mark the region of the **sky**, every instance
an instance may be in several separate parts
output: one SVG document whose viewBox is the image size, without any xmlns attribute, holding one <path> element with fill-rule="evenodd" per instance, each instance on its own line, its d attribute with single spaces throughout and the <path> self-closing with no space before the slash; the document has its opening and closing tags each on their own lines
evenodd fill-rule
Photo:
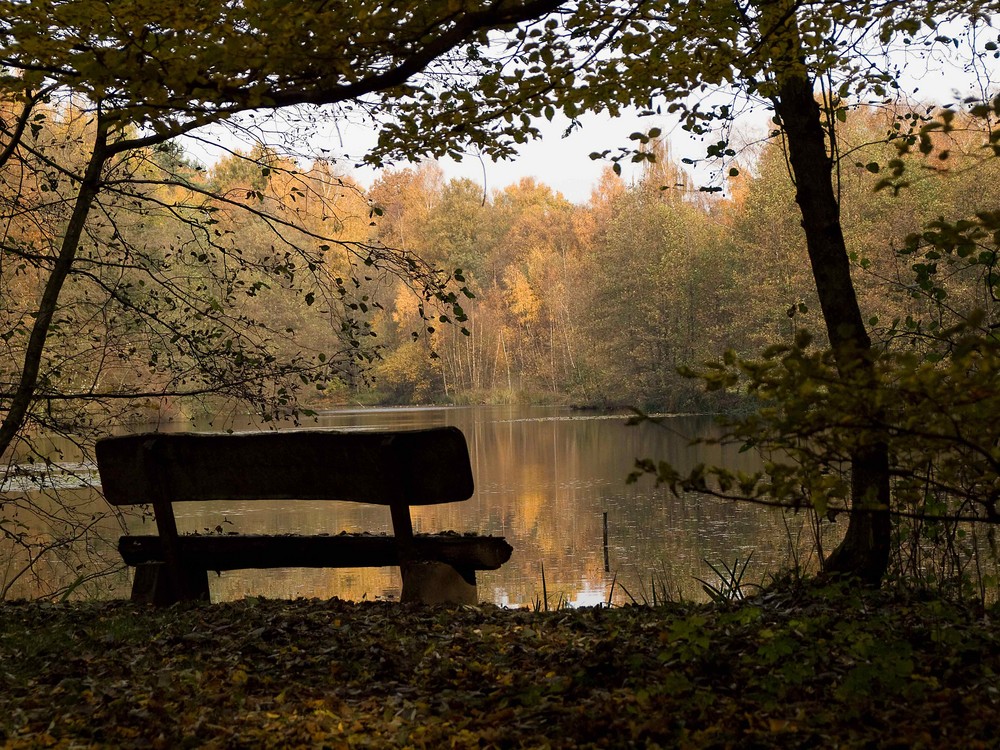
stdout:
<svg viewBox="0 0 1000 750">
<path fill-rule="evenodd" d="M 699 159 L 704 156 L 704 145 L 686 135 L 674 122 L 630 115 L 617 119 L 604 116 L 591 115 L 580 118 L 584 126 L 566 138 L 562 137 L 568 121 L 539 122 L 544 137 L 520 147 L 520 156 L 513 161 L 494 162 L 471 156 L 459 162 L 449 159 L 438 161 L 447 179 L 465 177 L 480 185 L 488 196 L 525 177 L 532 177 L 556 190 L 574 203 L 587 203 L 603 169 L 610 163 L 589 158 L 590 153 L 629 144 L 628 134 L 658 126 L 668 136 L 673 157 Z M 980 92 L 967 74 L 949 63 L 921 63 L 904 70 L 904 89 L 915 93 L 919 99 L 941 102 L 951 101 Z M 318 155 L 322 148 L 347 168 L 354 179 L 368 187 L 378 175 L 371 168 L 352 168 L 366 148 L 375 141 L 373 132 L 359 125 L 341 122 L 322 131 L 311 139 L 310 146 Z M 207 147 L 203 141 L 188 139 L 184 148 L 208 167 L 225 153 L 225 149 Z M 760 112 L 754 117 L 739 125 L 745 140 L 766 132 L 767 114 Z M 226 147 L 249 150 L 250 145 L 242 145 L 228 136 L 215 133 L 205 140 L 219 139 Z M 709 170 L 695 174 L 695 184 L 705 184 L 710 178 Z M 638 178 L 637 170 L 626 168 L 622 174 L 627 181 Z"/>
<path fill-rule="evenodd" d="M 519 158 L 509 161 L 495 162 L 472 155 L 459 162 L 449 158 L 438 160 L 447 179 L 468 177 L 489 195 L 528 176 L 546 184 L 574 203 L 586 203 L 603 170 L 610 163 L 589 158 L 590 153 L 616 148 L 629 142 L 627 136 L 633 132 L 660 126 L 666 134 L 676 125 L 637 116 L 623 117 L 616 120 L 606 116 L 586 116 L 581 119 L 584 127 L 563 139 L 568 120 L 538 123 L 544 137 L 521 146 Z M 357 124 L 340 122 L 323 130 L 311 138 L 310 149 L 330 157 L 342 164 L 357 181 L 368 187 L 377 178 L 377 170 L 354 166 L 364 152 L 374 141 L 373 132 Z M 211 166 L 230 149 L 238 148 L 245 152 L 253 146 L 250 141 L 241 142 L 226 132 L 210 131 L 201 138 L 184 138 L 184 149 L 206 166 Z M 211 148 L 207 142 L 218 140 L 225 148 Z M 628 168 L 623 173 L 627 180 L 634 176 Z M 696 148 L 692 148 L 687 156 L 696 157 Z"/>
<path fill-rule="evenodd" d="M 605 116 L 582 117 L 583 128 L 562 139 L 568 121 L 540 122 L 544 135 L 542 139 L 522 146 L 518 160 L 499 163 L 485 162 L 472 158 L 456 163 L 449 160 L 440 161 L 447 177 L 467 177 L 485 186 L 488 194 L 526 177 L 533 177 L 558 191 L 574 203 L 587 203 L 602 171 L 610 162 L 591 160 L 588 154 L 629 144 L 628 134 L 659 127 L 667 137 L 674 158 L 705 159 L 705 143 L 686 134 L 675 120 L 631 115 L 616 119 Z M 981 94 L 977 84 L 960 69 L 941 61 L 904 71 L 903 88 L 920 100 L 946 103 Z M 751 141 L 766 135 L 771 114 L 761 109 L 741 119 L 734 131 L 734 143 Z M 712 178 L 708 167 L 695 172 L 695 184 L 704 185 Z M 625 180 L 637 179 L 640 175 L 623 163 Z M 717 138 L 705 138 L 713 143 Z"/>
<path fill-rule="evenodd" d="M 447 178 L 467 178 L 484 188 L 488 195 L 528 176 L 551 187 L 572 202 L 586 203 L 599 180 L 601 173 L 611 163 L 601 160 L 593 160 L 588 156 L 595 151 L 612 150 L 629 142 L 627 138 L 630 133 L 659 126 L 666 132 L 670 129 L 666 124 L 650 118 L 624 117 L 616 120 L 606 116 L 589 116 L 581 119 L 584 127 L 563 138 L 569 120 L 556 118 L 552 123 L 542 121 L 537 124 L 543 132 L 543 138 L 521 145 L 517 160 L 498 162 L 484 160 L 474 155 L 457 162 L 449 158 L 438 160 Z M 627 170 L 622 173 L 629 179 L 631 173 Z"/>
</svg>

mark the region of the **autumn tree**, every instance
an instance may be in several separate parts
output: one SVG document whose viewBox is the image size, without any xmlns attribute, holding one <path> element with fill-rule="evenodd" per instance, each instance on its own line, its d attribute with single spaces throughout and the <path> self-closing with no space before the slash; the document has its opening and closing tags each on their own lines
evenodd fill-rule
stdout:
<svg viewBox="0 0 1000 750">
<path fill-rule="evenodd" d="M 442 398 L 472 400 L 503 390 L 495 378 L 498 372 L 510 373 L 510 361 L 504 356 L 506 331 L 500 301 L 490 291 L 488 267 L 492 248 L 498 231 L 491 201 L 481 186 L 468 179 L 452 179 L 438 186 L 434 202 L 424 216 L 422 243 L 439 266 L 460 269 L 472 297 L 462 303 L 469 318 L 459 326 L 436 325 L 432 339 L 440 359 L 442 379 Z"/>
<path fill-rule="evenodd" d="M 4 182 L 1 248 L 4 295 L 4 376 L 0 388 L 0 455 L 9 460 L 16 444 L 30 438 L 32 424 L 48 426 L 60 403 L 63 422 L 96 406 L 211 392 L 252 402 L 267 414 L 295 405 L 297 388 L 331 378 L 329 350 L 343 347 L 349 360 L 369 333 L 367 302 L 354 294 L 366 277 L 385 272 L 406 280 L 425 298 L 447 306 L 458 302 L 446 276 L 410 253 L 398 252 L 364 236 L 344 236 L 331 175 L 306 177 L 290 166 L 273 165 L 266 150 L 240 163 L 252 174 L 245 190 L 218 191 L 169 157 L 173 138 L 228 124 L 245 131 L 251 124 L 299 107 L 303 122 L 352 112 L 375 118 L 393 116 L 388 103 L 420 100 L 452 79 L 482 70 L 476 51 L 558 6 L 553 0 L 405 3 L 311 3 L 271 2 L 165 4 L 158 2 L 9 2 L 0 3 L 0 167 Z M 280 285 L 298 292 L 304 306 L 326 309 L 339 325 L 322 351 L 287 350 L 275 344 L 291 334 L 235 310 L 235 302 Z M 248 220 L 270 237 L 265 253 L 243 258 L 231 226 Z M 80 347 L 101 367 L 120 362 L 124 380 L 76 368 Z M 303 222 L 288 205 L 308 196 L 319 222 Z M 281 174 L 284 182 L 280 206 L 263 189 Z M 140 234 L 155 223 L 159 241 L 148 244 Z M 147 372 L 170 373 L 153 383 Z M 336 254 L 343 274 L 327 259 Z"/>
<path fill-rule="evenodd" d="M 931 2 L 889 7 L 863 0 L 835 5 L 778 0 L 742 2 L 580 2 L 571 14 L 549 20 L 544 28 L 524 30 L 518 52 L 521 67 L 512 67 L 445 96 L 463 109 L 472 134 L 491 127 L 493 138 L 513 144 L 526 135 L 517 118 L 532 115 L 552 117 L 557 109 L 572 120 L 587 109 L 616 113 L 629 106 L 653 116 L 662 110 L 679 117 L 688 131 L 709 138 L 708 156 L 723 159 L 736 155 L 725 134 L 714 135 L 740 108 L 761 101 L 773 112 L 776 131 L 784 139 L 808 257 L 828 339 L 840 374 L 851 379 L 862 393 L 874 393 L 877 384 L 871 340 L 853 282 L 835 180 L 837 116 L 850 98 L 887 97 L 900 86 L 898 70 L 884 53 L 894 41 L 933 45 L 952 41 L 939 27 L 947 19 L 978 21 L 981 7 Z M 889 450 L 883 442 L 859 435 L 850 457 L 852 510 L 845 539 L 825 563 L 829 571 L 849 573 L 874 584 L 881 580 L 887 567 L 890 538 Z M 425 154 L 442 152 L 431 139 L 454 120 L 437 120 L 432 112 L 407 118 L 407 134 L 422 134 Z M 625 148 L 620 153 L 609 148 L 604 158 L 644 160 L 641 148 Z M 384 132 L 383 149 L 391 153 L 395 130 Z M 634 134 L 640 144 L 656 134 Z M 878 404 L 861 402 L 864 409 L 878 411 Z M 710 96 L 713 91 L 730 92 L 728 96 Z"/>
<path fill-rule="evenodd" d="M 38 260 L 46 279 L 28 332 L 19 375 L 7 395 L 7 408 L 0 430 L 0 451 L 5 452 L 36 402 L 46 345 L 64 286 L 72 273 L 93 212 L 103 213 L 102 196 L 116 193 L 142 204 L 142 197 L 128 177 L 129 156 L 140 155 L 177 136 L 253 109 L 274 110 L 308 104 L 343 109 L 373 107 L 379 98 L 416 101 L 438 76 L 458 75 L 475 63 L 466 46 L 487 44 L 489 30 L 529 20 L 555 8 L 556 3 L 536 0 L 456 7 L 451 3 L 386 6 L 362 3 L 312 7 L 269 2 L 168 7 L 158 3 L 5 3 L 0 28 L 3 99 L 21 105 L 10 125 L 4 120 L 3 167 L 38 152 L 39 105 L 60 98 L 79 110 L 86 127 L 84 161 L 78 164 L 60 162 L 57 151 L 43 155 L 67 182 L 65 230 L 50 233 Z M 390 267 L 436 294 L 438 283 L 411 258 L 401 258 L 372 245 L 354 243 L 350 249 L 363 264 Z M 295 261 L 274 266 L 277 274 L 318 267 L 317 256 L 332 238 L 319 236 L 312 248 L 295 248 Z M 20 239 L 8 237 L 4 248 L 16 246 Z M 212 229 L 202 232 L 211 245 Z M 280 218 L 269 222 L 273 228 L 283 224 Z M 344 287 L 333 284 L 334 297 Z M 209 216 L 199 226 L 211 225 Z"/>
<path fill-rule="evenodd" d="M 676 373 L 679 366 L 697 363 L 718 349 L 722 331 L 736 328 L 736 321 L 724 319 L 719 310 L 724 307 L 728 285 L 734 281 L 736 259 L 709 211 L 700 204 L 698 193 L 686 191 L 686 176 L 664 146 L 659 146 L 660 155 L 636 184 L 610 193 L 610 201 L 595 194 L 591 210 L 600 218 L 584 261 L 584 272 L 577 283 L 589 294 L 589 303 L 580 309 L 587 346 L 580 356 L 585 359 L 593 393 L 614 403 L 674 409 L 691 408 L 698 391 Z"/>
<path fill-rule="evenodd" d="M 575 377 L 575 351 L 579 344 L 575 310 L 569 309 L 573 286 L 582 272 L 575 218 L 577 208 L 546 186 L 527 178 L 488 197 L 471 180 L 440 181 L 440 170 L 423 164 L 418 168 L 384 173 L 369 192 L 383 213 L 377 229 L 380 240 L 403 243 L 439 267 L 455 269 L 466 286 L 462 306 L 466 319 L 458 326 L 440 325 L 441 319 L 425 322 L 423 342 L 429 345 L 442 370 L 431 378 L 443 388 L 438 397 L 472 399 L 516 398 L 526 394 L 546 394 L 548 398 L 559 399 Z M 409 341 L 410 335 L 420 328 L 420 299 L 403 287 L 387 308 L 387 348 L 413 351 L 422 341 Z M 406 372 L 424 377 L 411 356 L 393 352 L 391 371 L 394 378 Z M 405 359 L 411 363 L 406 369 L 397 366 Z"/>
<path fill-rule="evenodd" d="M 573 122 L 583 111 L 604 111 L 613 115 L 630 107 L 653 117 L 664 113 L 678 117 L 686 130 L 707 140 L 706 156 L 724 162 L 737 154 L 726 133 L 736 114 L 762 104 L 773 114 L 774 134 L 783 139 L 825 334 L 841 375 L 852 379 L 864 393 L 874 393 L 877 384 L 871 338 L 851 274 L 851 252 L 844 235 L 836 178 L 838 124 L 848 108 L 867 101 L 893 99 L 903 93 L 902 68 L 896 61 L 971 42 L 975 69 L 993 51 L 977 45 L 977 30 L 987 22 L 992 6 L 984 3 L 927 2 L 885 5 L 864 0 L 838 4 L 769 0 L 741 2 L 664 2 L 578 2 L 570 13 L 550 19 L 543 28 L 526 29 L 517 50 L 522 66 L 507 68 L 447 96 L 466 112 L 473 134 L 492 126 L 492 138 L 513 144 L 526 135 L 517 118 L 532 115 L 552 118 L 558 109 Z M 826 562 L 829 571 L 849 573 L 872 583 L 880 581 L 887 567 L 890 533 L 889 453 L 882 440 L 859 434 L 851 456 L 850 519 L 845 539 Z M 449 125 L 428 112 L 408 124 L 411 133 L 424 139 L 423 153 L 441 152 L 430 139 Z M 601 155 L 619 165 L 622 159 L 646 160 L 640 145 L 656 135 L 653 130 L 632 134 L 640 147 L 609 148 Z M 381 147 L 389 153 L 394 132 L 387 131 Z M 863 407 L 878 412 L 874 398 Z"/>
</svg>

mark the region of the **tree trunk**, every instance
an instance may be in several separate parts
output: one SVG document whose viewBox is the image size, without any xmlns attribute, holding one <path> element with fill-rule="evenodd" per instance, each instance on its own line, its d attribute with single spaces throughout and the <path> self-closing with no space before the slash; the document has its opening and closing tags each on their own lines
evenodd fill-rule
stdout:
<svg viewBox="0 0 1000 750">
<path fill-rule="evenodd" d="M 0 456 L 5 455 L 10 445 L 21 428 L 34 398 L 40 375 L 40 369 L 49 331 L 65 281 L 73 265 L 88 215 L 100 189 L 102 172 L 109 154 L 107 144 L 108 122 L 98 113 L 94 146 L 85 172 L 82 179 L 73 211 L 38 305 L 21 368 L 21 375 L 7 411 L 0 423 Z"/>
<path fill-rule="evenodd" d="M 774 104 L 787 140 L 790 162 L 796 185 L 796 201 L 800 208 L 808 253 L 829 338 L 840 374 L 861 374 L 861 383 L 875 383 L 871 344 L 860 310 L 850 273 L 850 265 L 840 220 L 839 206 L 834 190 L 832 160 L 827 151 L 826 138 L 820 110 L 814 95 L 812 82 L 803 69 L 785 75 L 781 80 Z M 844 540 L 831 554 L 825 564 L 825 571 L 853 576 L 869 584 L 878 585 L 888 566 L 890 541 L 888 448 L 884 443 L 858 447 L 851 455 L 851 493 L 852 511 Z"/>
</svg>

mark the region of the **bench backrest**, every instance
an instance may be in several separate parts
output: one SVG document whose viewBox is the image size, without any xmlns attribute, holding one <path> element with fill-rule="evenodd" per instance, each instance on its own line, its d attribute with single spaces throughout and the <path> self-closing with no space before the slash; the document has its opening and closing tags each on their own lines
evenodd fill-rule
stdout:
<svg viewBox="0 0 1000 750">
<path fill-rule="evenodd" d="M 293 430 L 252 433 L 209 434 L 189 433 L 168 434 L 152 433 L 109 438 L 97 442 L 96 453 L 106 501 L 116 506 L 179 501 L 281 499 L 342 500 L 394 506 L 440 504 L 468 499 L 473 494 L 473 479 L 465 437 L 456 427 L 445 427 L 421 430 L 383 432 L 375 431 Z"/>
</svg>

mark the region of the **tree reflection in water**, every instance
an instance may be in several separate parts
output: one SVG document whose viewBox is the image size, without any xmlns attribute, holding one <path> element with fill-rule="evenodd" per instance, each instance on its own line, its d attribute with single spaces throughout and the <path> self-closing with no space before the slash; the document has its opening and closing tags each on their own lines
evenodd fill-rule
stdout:
<svg viewBox="0 0 1000 750">
<path fill-rule="evenodd" d="M 468 502 L 413 508 L 415 531 L 449 529 L 507 536 L 515 555 L 501 570 L 481 573 L 479 591 L 483 599 L 510 606 L 541 605 L 543 563 L 550 608 L 560 602 L 583 606 L 606 602 L 613 586 L 614 603 L 650 602 L 663 596 L 705 599 L 696 577 L 712 576 L 704 560 L 731 562 L 754 552 L 746 580 L 756 582 L 788 565 L 793 543 L 808 556 L 811 545 L 807 514 L 783 517 L 779 511 L 692 495 L 676 498 L 647 479 L 630 486 L 624 481 L 637 457 L 667 459 L 682 469 L 700 461 L 753 470 L 757 458 L 734 447 L 688 446 L 688 440 L 713 430 L 711 418 L 686 416 L 668 419 L 666 429 L 649 424 L 626 427 L 626 416 L 579 412 L 557 407 L 481 407 L 358 409 L 321 413 L 318 426 L 397 429 L 455 424 L 468 438 L 477 493 Z M 180 531 L 205 533 L 226 518 L 225 531 L 245 533 L 288 533 L 389 532 L 390 522 L 387 508 L 333 503 L 183 504 L 177 508 Z M 401 586 L 396 569 L 350 569 L 346 570 L 274 570 L 236 571 L 209 577 L 214 599 L 233 599 L 249 595 L 362 599 L 397 598 Z M 95 593 L 127 597 L 127 582 L 121 576 Z M 610 571 L 604 570 L 603 513 L 608 513 Z M 14 595 L 35 596 L 29 580 Z M 151 526 L 150 519 L 133 519 L 133 530 Z M 69 571 L 46 568 L 47 575 L 74 575 Z"/>
</svg>

